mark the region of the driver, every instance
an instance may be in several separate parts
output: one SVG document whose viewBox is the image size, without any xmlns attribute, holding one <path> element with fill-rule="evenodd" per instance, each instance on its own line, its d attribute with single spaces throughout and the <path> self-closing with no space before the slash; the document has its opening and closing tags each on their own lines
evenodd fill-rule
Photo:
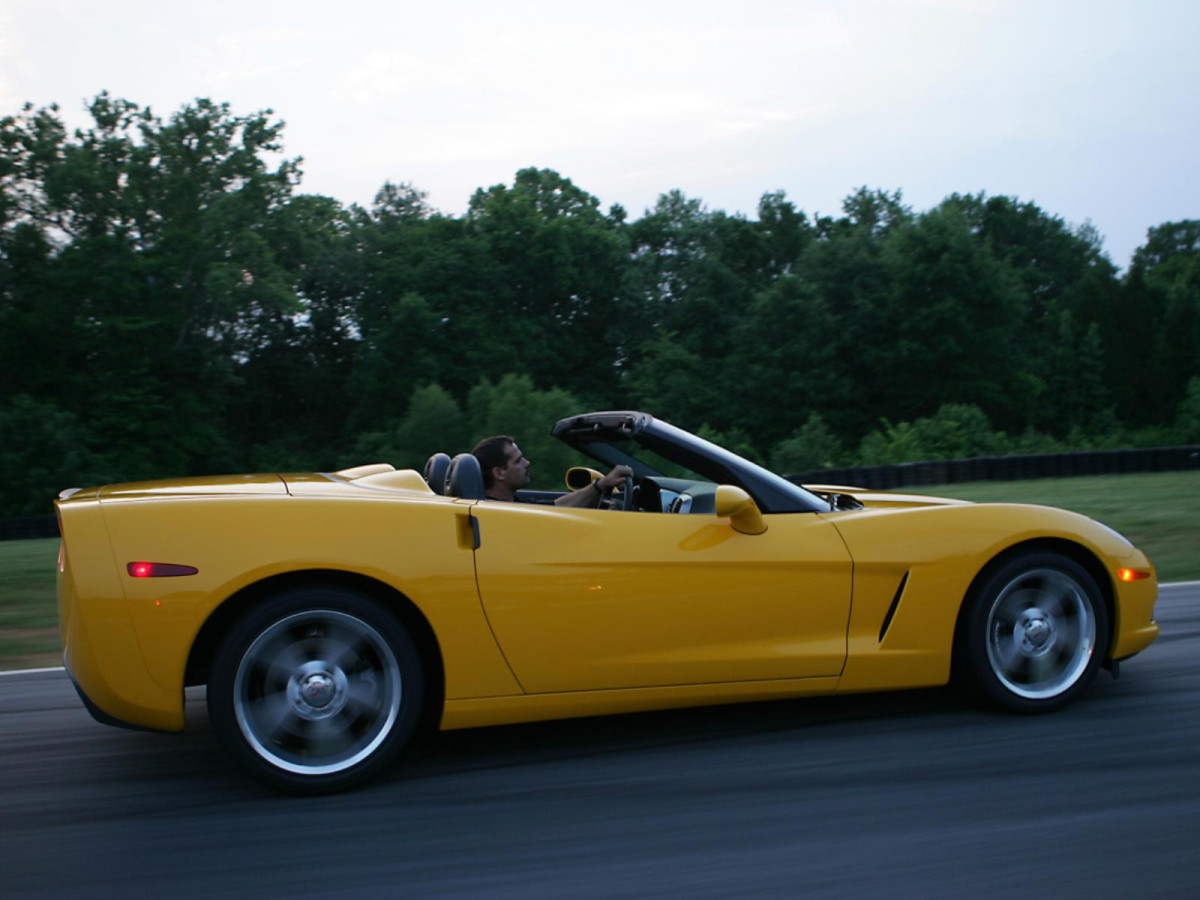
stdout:
<svg viewBox="0 0 1200 900">
<path fill-rule="evenodd" d="M 529 484 L 530 461 L 526 459 L 513 439 L 505 434 L 486 438 L 475 446 L 472 453 L 479 462 L 484 482 L 485 494 L 488 499 L 504 501 L 517 501 L 516 492 Z M 576 491 L 562 495 L 555 500 L 556 505 L 579 507 L 596 507 L 606 492 L 634 474 L 632 468 L 626 465 L 617 465 L 607 475 Z"/>
</svg>

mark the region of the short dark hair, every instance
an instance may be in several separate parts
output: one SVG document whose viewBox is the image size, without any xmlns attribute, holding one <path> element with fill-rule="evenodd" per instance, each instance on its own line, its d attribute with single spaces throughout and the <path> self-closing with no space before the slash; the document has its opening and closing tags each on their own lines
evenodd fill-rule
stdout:
<svg viewBox="0 0 1200 900">
<path fill-rule="evenodd" d="M 515 444 L 515 440 L 511 437 L 506 435 L 496 435 L 484 439 L 478 442 L 471 452 L 478 460 L 482 473 L 485 489 L 490 488 L 494 485 L 493 469 L 497 467 L 504 468 L 508 461 L 508 447 Z"/>
</svg>

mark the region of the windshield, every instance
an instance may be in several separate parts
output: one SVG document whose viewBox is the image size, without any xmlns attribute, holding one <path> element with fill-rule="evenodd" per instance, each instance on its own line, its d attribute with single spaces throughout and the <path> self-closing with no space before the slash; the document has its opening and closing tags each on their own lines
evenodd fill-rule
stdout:
<svg viewBox="0 0 1200 900">
<path fill-rule="evenodd" d="M 637 478 L 662 477 L 740 486 L 747 490 L 765 512 L 828 511 L 828 504 L 809 492 L 770 471 L 715 444 L 660 420 L 654 420 L 652 426 L 630 434 L 606 430 L 572 442 L 583 452 L 609 467 L 619 464 L 629 465 Z"/>
</svg>

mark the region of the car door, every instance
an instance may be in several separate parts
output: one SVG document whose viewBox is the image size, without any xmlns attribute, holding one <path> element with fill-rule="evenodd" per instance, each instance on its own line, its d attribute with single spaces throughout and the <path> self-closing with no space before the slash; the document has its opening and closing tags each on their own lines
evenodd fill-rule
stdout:
<svg viewBox="0 0 1200 900">
<path fill-rule="evenodd" d="M 851 558 L 832 524 L 812 513 L 767 516 L 768 530 L 760 535 L 741 534 L 716 515 L 678 515 L 482 502 L 472 508 L 478 527 L 476 574 L 483 607 L 503 652 L 525 691 L 533 693 L 798 678 L 839 675 L 844 664 L 851 595 Z"/>
</svg>

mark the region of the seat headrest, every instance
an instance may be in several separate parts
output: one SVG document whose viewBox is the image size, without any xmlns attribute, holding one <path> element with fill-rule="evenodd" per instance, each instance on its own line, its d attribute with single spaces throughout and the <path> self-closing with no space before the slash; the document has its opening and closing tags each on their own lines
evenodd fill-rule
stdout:
<svg viewBox="0 0 1200 900">
<path fill-rule="evenodd" d="M 451 462 L 447 478 L 446 495 L 466 499 L 481 499 L 485 496 L 483 478 L 481 468 L 478 461 L 472 453 L 459 453 Z"/>
<path fill-rule="evenodd" d="M 439 452 L 432 455 L 426 462 L 423 472 L 423 479 L 435 494 L 442 495 L 446 494 L 447 479 L 452 461 L 448 454 Z"/>
</svg>

